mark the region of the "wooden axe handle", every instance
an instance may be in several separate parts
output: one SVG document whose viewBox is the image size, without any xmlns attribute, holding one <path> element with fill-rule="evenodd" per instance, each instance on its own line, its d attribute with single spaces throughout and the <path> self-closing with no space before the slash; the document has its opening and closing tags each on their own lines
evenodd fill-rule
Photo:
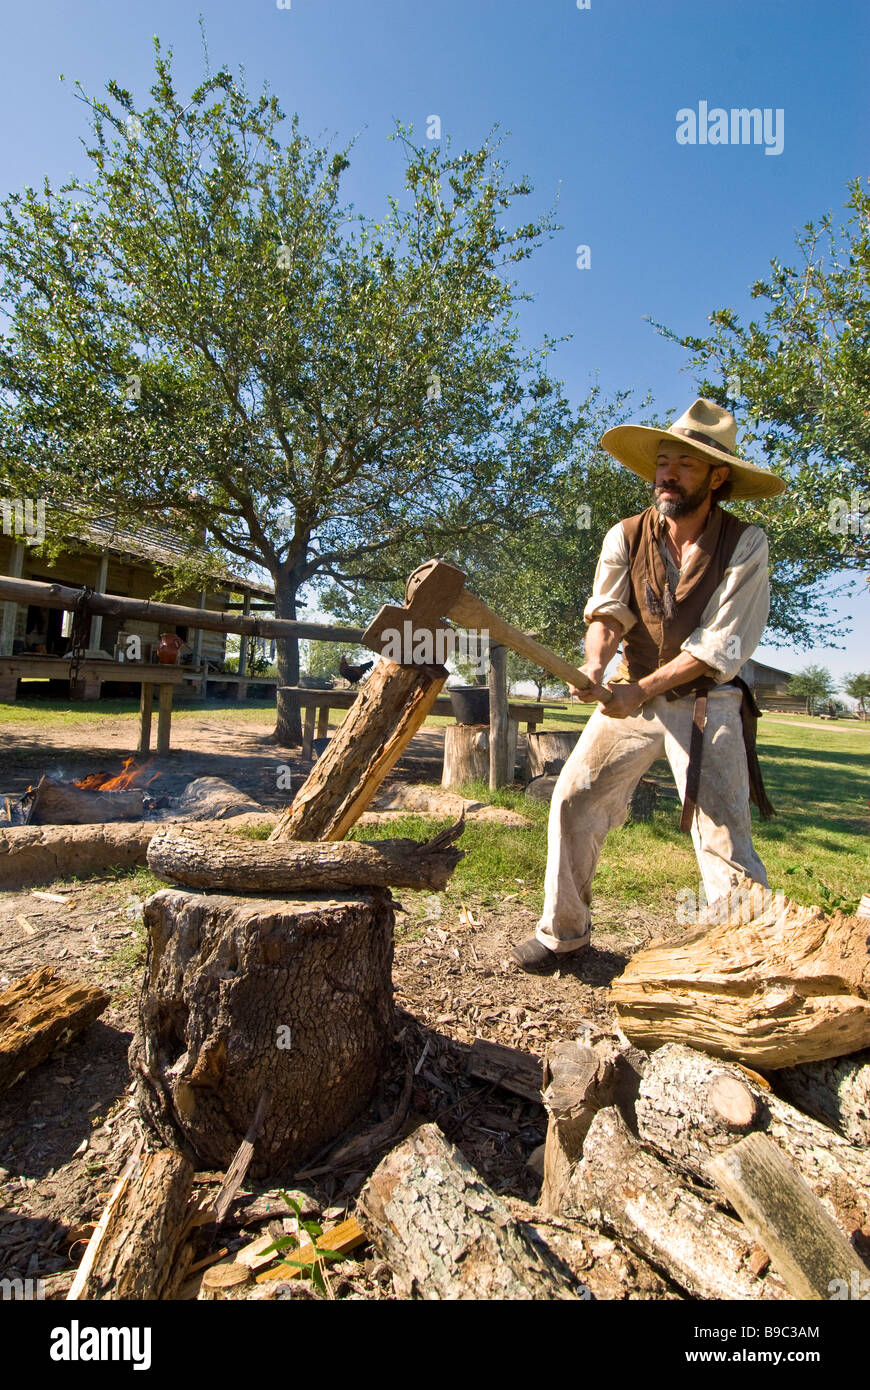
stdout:
<svg viewBox="0 0 870 1390">
<path fill-rule="evenodd" d="M 481 601 L 464 589 L 452 603 L 446 616 L 461 626 L 478 630 L 487 630 L 491 641 L 507 646 L 578 689 L 589 689 L 592 683 L 587 675 L 546 647 L 501 619 Z"/>
</svg>

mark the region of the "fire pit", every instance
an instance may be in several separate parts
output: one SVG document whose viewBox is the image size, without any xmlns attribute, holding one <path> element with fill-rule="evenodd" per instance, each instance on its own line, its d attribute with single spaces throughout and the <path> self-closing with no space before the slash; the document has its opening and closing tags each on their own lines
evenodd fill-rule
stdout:
<svg viewBox="0 0 870 1390">
<path fill-rule="evenodd" d="M 119 774 L 113 775 L 107 772 L 93 773 L 78 780 L 70 780 L 47 773 L 19 799 L 5 798 L 5 817 L 0 823 L 8 825 L 85 824 L 141 820 L 158 807 L 159 802 L 145 790 L 161 774 L 148 771 L 149 764 L 137 766 L 133 758 L 129 758 Z"/>
</svg>

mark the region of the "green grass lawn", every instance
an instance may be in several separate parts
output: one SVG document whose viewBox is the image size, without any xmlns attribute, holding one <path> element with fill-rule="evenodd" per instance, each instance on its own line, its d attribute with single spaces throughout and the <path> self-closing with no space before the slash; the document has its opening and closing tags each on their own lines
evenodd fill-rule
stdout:
<svg viewBox="0 0 870 1390">
<path fill-rule="evenodd" d="M 839 905 L 852 911 L 863 893 L 870 891 L 868 845 L 870 782 L 870 728 L 857 722 L 802 728 L 777 716 L 759 721 L 758 744 L 766 785 L 778 815 L 764 824 L 753 810 L 755 844 L 768 870 L 770 884 L 803 904 Z M 611 833 L 605 844 L 594 889 L 595 899 L 612 925 L 618 925 L 620 907 L 639 906 L 653 911 L 674 912 L 677 891 L 698 888 L 698 871 L 690 839 L 678 831 L 678 802 L 663 803 L 649 823 L 629 824 Z M 468 822 L 461 842 L 467 852 L 447 892 L 447 899 L 493 905 L 512 894 L 540 911 L 546 855 L 547 808 L 526 799 L 521 792 L 503 791 L 492 797 L 481 783 L 465 789 L 470 795 L 518 810 L 534 823 L 531 829 L 518 829 L 485 822 Z M 107 716 L 137 718 L 137 702 L 130 700 L 79 703 L 71 709 L 64 700 L 0 705 L 0 726 L 38 722 L 47 726 L 99 721 Z M 208 713 L 249 723 L 271 718 L 272 708 L 267 702 L 215 706 L 198 703 L 178 707 L 176 718 L 201 718 Z M 405 835 L 422 840 L 435 832 L 434 822 L 412 816 L 382 827 L 356 827 L 351 837 L 371 839 Z M 574 705 L 550 714 L 544 728 L 582 727 L 593 707 Z M 654 765 L 654 775 L 670 775 L 666 763 Z M 450 722 L 449 718 L 435 717 L 426 722 L 434 727 Z M 333 728 L 345 713 L 336 710 Z"/>
<path fill-rule="evenodd" d="M 854 910 L 862 894 L 870 890 L 870 856 L 868 850 L 870 779 L 870 741 L 867 730 L 859 726 L 847 734 L 826 729 L 801 729 L 767 723 L 759 720 L 758 749 L 768 793 L 778 813 L 771 821 L 762 822 L 753 808 L 754 839 L 772 886 L 798 902 Z M 679 890 L 698 890 L 699 874 L 691 840 L 678 830 L 679 804 L 675 801 L 661 804 L 650 823 L 629 823 L 608 835 L 601 857 L 592 900 L 606 904 L 605 917 L 618 926 L 618 905 L 643 907 L 653 911 L 674 912 Z M 487 907 L 515 892 L 537 912 L 542 907 L 548 808 L 526 799 L 522 793 L 503 791 L 493 797 L 482 783 L 464 788 L 467 795 L 513 808 L 535 822 L 531 830 L 512 829 L 485 822 L 468 821 L 461 843 L 468 852 L 447 891 L 450 898 L 474 897 Z M 432 832 L 432 823 L 410 816 L 406 820 L 381 827 L 358 827 L 351 836 L 369 839 L 403 834 L 420 839 Z M 669 776 L 669 767 L 665 762 L 654 764 L 653 775 Z"/>
<path fill-rule="evenodd" d="M 28 702 L 25 697 L 21 697 L 14 703 L 0 703 L 0 729 L 17 724 L 35 724 L 60 727 L 85 723 L 97 724 L 107 717 L 136 721 L 139 717 L 139 699 L 134 697 L 70 702 L 62 697 L 55 699 L 34 698 Z M 200 718 L 205 714 L 227 715 L 244 722 L 259 722 L 274 720 L 274 706 L 265 699 L 239 703 L 234 701 L 222 703 L 175 699 L 172 712 L 173 724 L 177 719 Z M 156 723 L 157 705 L 155 700 L 153 717 Z"/>
</svg>

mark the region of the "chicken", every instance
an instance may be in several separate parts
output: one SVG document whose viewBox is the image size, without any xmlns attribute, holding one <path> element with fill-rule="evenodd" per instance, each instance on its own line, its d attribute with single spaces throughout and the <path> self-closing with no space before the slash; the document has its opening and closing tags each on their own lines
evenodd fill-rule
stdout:
<svg viewBox="0 0 870 1390">
<path fill-rule="evenodd" d="M 356 686 L 373 666 L 375 662 L 372 660 L 360 665 L 349 664 L 343 654 L 340 659 L 339 668 L 340 675 L 346 679 L 351 686 Z"/>
</svg>

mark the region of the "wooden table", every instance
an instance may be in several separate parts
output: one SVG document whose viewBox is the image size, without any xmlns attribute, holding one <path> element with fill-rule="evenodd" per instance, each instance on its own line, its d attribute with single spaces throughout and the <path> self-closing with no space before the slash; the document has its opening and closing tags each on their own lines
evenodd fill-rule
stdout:
<svg viewBox="0 0 870 1390">
<path fill-rule="evenodd" d="M 327 690 L 280 686 L 282 691 L 297 698 L 304 715 L 302 753 L 302 759 L 310 759 L 312 755 L 316 721 L 316 738 L 327 737 L 329 712 L 331 708 L 348 709 L 354 704 L 358 694 L 357 690 Z M 520 723 L 525 723 L 527 732 L 532 733 L 544 719 L 548 708 L 564 708 L 563 705 L 509 701 L 509 717 Z M 449 695 L 436 697 L 431 714 L 452 715 L 453 707 Z"/>
<path fill-rule="evenodd" d="M 158 707 L 157 754 L 165 757 L 170 751 L 171 722 L 174 687 L 183 683 L 186 677 L 185 668 L 174 665 L 121 662 L 93 658 L 83 660 L 79 667 L 79 689 L 93 693 L 93 698 L 99 698 L 101 683 L 108 681 L 141 684 L 139 755 L 148 757 L 150 750 L 154 686 L 159 688 Z M 70 659 L 34 654 L 21 654 L 16 656 L 0 658 L 0 699 L 11 702 L 16 699 L 18 680 L 23 678 L 70 679 Z"/>
</svg>

